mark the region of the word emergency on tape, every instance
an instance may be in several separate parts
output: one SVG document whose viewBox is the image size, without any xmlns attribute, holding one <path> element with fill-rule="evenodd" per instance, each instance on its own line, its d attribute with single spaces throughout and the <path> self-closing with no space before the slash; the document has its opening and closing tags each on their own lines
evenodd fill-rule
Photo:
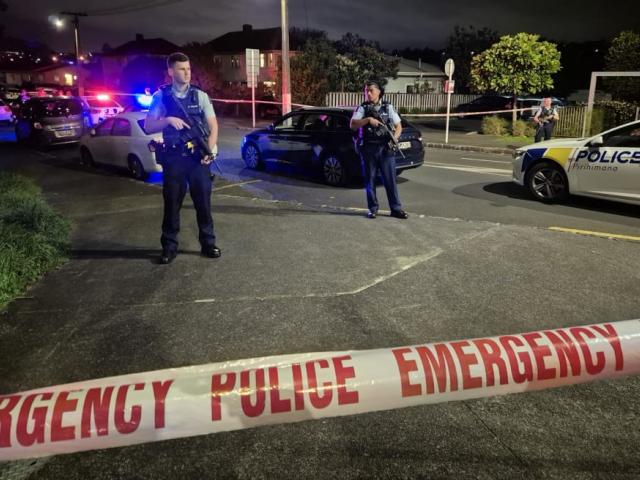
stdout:
<svg viewBox="0 0 640 480">
<path fill-rule="evenodd" d="M 247 428 L 269 424 L 291 422 L 536 390 L 640 373 L 640 319 L 622 322 L 546 330 L 521 334 L 375 350 L 298 354 L 251 359 L 127 375 L 39 389 L 21 393 L 0 395 L 0 460 L 9 460 L 121 446 Z"/>
</svg>

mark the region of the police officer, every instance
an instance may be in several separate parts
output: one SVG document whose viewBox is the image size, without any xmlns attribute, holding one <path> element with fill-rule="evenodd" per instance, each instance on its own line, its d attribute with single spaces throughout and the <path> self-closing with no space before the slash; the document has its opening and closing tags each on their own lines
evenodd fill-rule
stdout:
<svg viewBox="0 0 640 480">
<path fill-rule="evenodd" d="M 555 122 L 559 120 L 559 116 L 557 108 L 558 107 L 552 106 L 552 101 L 550 97 L 544 97 L 541 105 L 534 116 L 533 120 L 537 125 L 535 137 L 535 142 L 541 142 L 544 135 L 544 140 L 551 140 L 553 129 Z"/>
<path fill-rule="evenodd" d="M 381 99 L 385 92 L 378 82 L 368 81 L 365 85 L 365 96 L 367 100 L 356 109 L 352 117 L 350 124 L 352 130 L 359 130 L 358 149 L 361 159 L 366 191 L 368 210 L 367 217 L 372 219 L 376 218 L 379 207 L 376 192 L 376 176 L 380 172 L 386 192 L 392 217 L 407 219 L 409 215 L 403 210 L 399 199 L 396 180 L 396 166 L 394 153 L 389 144 L 390 140 L 387 130 L 391 132 L 398 140 L 402 132 L 401 119 L 391 104 Z M 382 126 L 383 121 L 387 129 Z"/>
<path fill-rule="evenodd" d="M 193 142 L 184 140 L 194 122 L 197 118 L 210 132 L 207 140 L 209 148 L 214 153 L 217 149 L 218 126 L 215 113 L 207 94 L 190 83 L 191 73 L 189 58 L 182 53 L 172 53 L 167 60 L 168 73 L 172 81 L 171 85 L 162 86 L 154 95 L 145 122 L 145 129 L 150 133 L 162 131 L 164 148 L 157 154 L 163 167 L 163 188 L 164 210 L 161 241 L 162 251 L 160 258 L 160 264 L 170 264 L 177 255 L 180 223 L 180 209 L 187 190 L 189 190 L 196 212 L 202 255 L 215 259 L 221 256 L 221 251 L 215 244 L 214 226 L 211 211 L 212 179 L 210 175 L 210 164 L 214 159 L 200 151 Z"/>
</svg>

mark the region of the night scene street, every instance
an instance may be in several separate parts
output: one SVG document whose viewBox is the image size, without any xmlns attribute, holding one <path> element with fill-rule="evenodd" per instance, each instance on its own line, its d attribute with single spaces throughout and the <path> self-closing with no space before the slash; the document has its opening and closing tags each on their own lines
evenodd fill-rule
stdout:
<svg viewBox="0 0 640 480">
<path fill-rule="evenodd" d="M 640 479 L 640 29 L 640 5 L 595 2 L 499 2 L 283 0 L 279 1 L 121 0 L 107 4 L 94 0 L 0 0 L 0 480 L 405 478 L 434 479 Z"/>
</svg>

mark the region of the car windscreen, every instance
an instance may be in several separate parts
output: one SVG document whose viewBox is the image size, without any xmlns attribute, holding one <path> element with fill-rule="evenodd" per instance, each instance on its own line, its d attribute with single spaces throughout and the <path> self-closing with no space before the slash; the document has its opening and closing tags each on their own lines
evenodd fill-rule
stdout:
<svg viewBox="0 0 640 480">
<path fill-rule="evenodd" d="M 63 117 L 73 115 L 82 115 L 82 108 L 79 101 L 72 99 L 52 99 L 50 100 L 41 100 L 34 103 L 34 110 L 37 115 L 44 117 Z"/>
</svg>

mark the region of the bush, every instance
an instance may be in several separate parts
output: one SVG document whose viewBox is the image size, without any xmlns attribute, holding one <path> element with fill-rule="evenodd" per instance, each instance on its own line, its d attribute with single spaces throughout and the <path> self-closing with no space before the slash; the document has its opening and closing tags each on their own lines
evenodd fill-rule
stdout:
<svg viewBox="0 0 640 480">
<path fill-rule="evenodd" d="M 48 271 L 60 265 L 66 260 L 69 247 L 69 224 L 64 218 L 45 203 L 37 186 L 28 179 L 9 173 L 0 173 L 0 308 L 4 307 L 7 303 L 20 294 L 32 283 Z"/>
<path fill-rule="evenodd" d="M 406 107 L 399 107 L 398 109 L 398 113 L 402 115 L 404 114 L 408 114 L 409 113 L 409 109 Z"/>
<path fill-rule="evenodd" d="M 430 107 L 429 107 L 425 109 L 425 113 L 429 114 L 433 114 L 437 112 L 436 111 L 434 108 Z"/>
<path fill-rule="evenodd" d="M 481 128 L 482 133 L 486 135 L 503 135 L 507 134 L 508 130 L 508 122 L 503 118 L 496 116 L 489 116 L 483 118 Z"/>
<path fill-rule="evenodd" d="M 410 111 L 411 114 L 419 114 L 423 113 L 422 109 L 418 107 L 412 107 Z"/>
<path fill-rule="evenodd" d="M 515 124 L 512 128 L 512 135 L 516 136 L 535 137 L 535 126 L 532 121 L 517 120 Z"/>
</svg>

